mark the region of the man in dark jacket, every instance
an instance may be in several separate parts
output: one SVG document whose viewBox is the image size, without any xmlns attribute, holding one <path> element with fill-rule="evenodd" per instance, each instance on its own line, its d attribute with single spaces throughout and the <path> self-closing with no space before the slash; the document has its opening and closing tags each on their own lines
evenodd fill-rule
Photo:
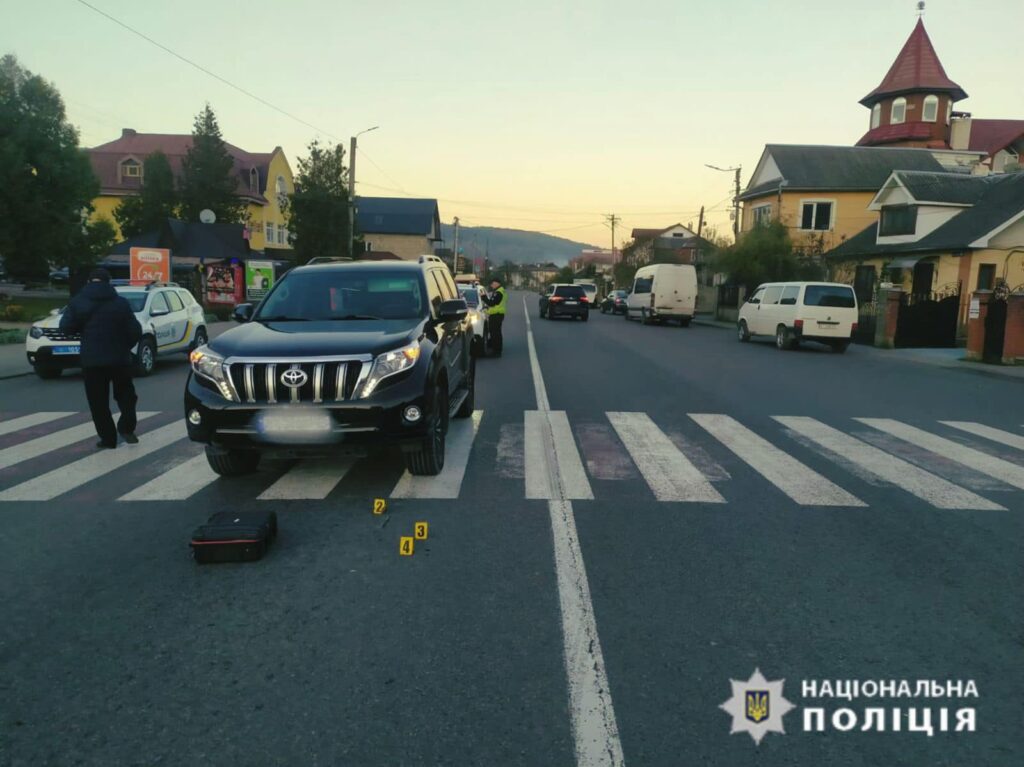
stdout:
<svg viewBox="0 0 1024 767">
<path fill-rule="evenodd" d="M 82 334 L 80 356 L 89 408 L 99 439 L 97 448 L 116 448 L 118 432 L 129 443 L 138 443 L 135 433 L 137 422 L 136 408 L 137 398 L 132 379 L 132 350 L 142 337 L 142 329 L 129 304 L 110 284 L 110 274 L 104 269 L 96 269 L 90 274 L 89 281 L 71 301 L 62 315 L 60 329 L 65 332 Z M 121 410 L 116 429 L 112 418 L 109 401 L 111 383 L 114 398 Z"/>
</svg>

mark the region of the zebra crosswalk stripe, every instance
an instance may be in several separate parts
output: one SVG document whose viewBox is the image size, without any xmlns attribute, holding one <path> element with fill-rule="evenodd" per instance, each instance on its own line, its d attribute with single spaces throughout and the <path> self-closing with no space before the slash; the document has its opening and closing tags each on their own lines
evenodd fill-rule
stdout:
<svg viewBox="0 0 1024 767">
<path fill-rule="evenodd" d="M 481 423 L 483 412 L 477 409 L 469 420 L 457 420 L 450 423 L 446 446 L 445 466 L 437 476 L 413 476 L 407 470 L 401 477 L 391 493 L 391 498 L 450 499 L 458 498 L 473 444 Z"/>
<path fill-rule="evenodd" d="M 773 416 L 774 420 L 798 434 L 814 442 L 834 454 L 876 476 L 924 500 L 938 508 L 978 510 L 1005 510 L 1001 506 L 893 455 L 809 417 Z"/>
<path fill-rule="evenodd" d="M 944 425 L 1012 447 L 1024 450 L 1024 436 L 1015 434 L 977 423 L 960 421 L 939 421 Z"/>
<path fill-rule="evenodd" d="M 728 415 L 714 414 L 689 414 L 691 418 L 761 475 L 798 504 L 814 506 L 831 506 L 862 507 L 866 504 L 744 426 Z"/>
<path fill-rule="evenodd" d="M 17 444 L 0 450 L 0 470 L 68 446 L 91 437 L 96 438 L 95 426 L 90 422 L 65 429 Z M 157 411 L 137 413 L 137 418 L 140 422 L 147 418 L 157 415 Z"/>
<path fill-rule="evenodd" d="M 525 497 L 529 499 L 562 500 L 592 500 L 594 496 L 565 411 L 524 411 L 524 457 Z"/>
<path fill-rule="evenodd" d="M 321 457 L 301 460 L 274 483 L 260 494 L 258 500 L 321 500 L 327 497 L 355 464 L 355 459 L 351 457 Z"/>
<path fill-rule="evenodd" d="M 181 463 L 139 487 L 120 497 L 118 501 L 165 501 L 186 500 L 199 491 L 216 480 L 219 476 L 212 471 L 204 454 L 200 454 Z"/>
<path fill-rule="evenodd" d="M 187 437 L 184 420 L 180 420 L 141 435 L 139 444 L 121 446 L 117 449 L 100 451 L 0 492 L 0 501 L 42 501 L 49 500 L 118 469 L 149 454 Z"/>
<path fill-rule="evenodd" d="M 42 411 L 5 420 L 0 422 L 0 436 L 24 429 L 43 424 L 68 416 L 75 415 L 75 412 Z"/>
<path fill-rule="evenodd" d="M 922 448 L 964 465 L 976 471 L 1004 482 L 1020 489 L 1024 489 L 1024 467 L 898 421 L 892 419 L 858 418 L 860 422 Z"/>
<path fill-rule="evenodd" d="M 704 476 L 654 423 L 646 413 L 630 412 L 607 412 L 606 415 L 645 480 L 658 500 L 665 501 L 724 503 L 724 499 Z"/>
</svg>

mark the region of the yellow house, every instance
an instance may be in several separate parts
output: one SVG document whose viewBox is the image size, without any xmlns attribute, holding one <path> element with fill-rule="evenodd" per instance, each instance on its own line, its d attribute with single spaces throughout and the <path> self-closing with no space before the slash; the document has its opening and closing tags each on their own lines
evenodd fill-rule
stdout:
<svg viewBox="0 0 1024 767">
<path fill-rule="evenodd" d="M 246 221 L 251 249 L 270 255 L 287 256 L 290 250 L 284 205 L 294 190 L 293 176 L 288 160 L 279 146 L 269 153 L 250 153 L 227 143 L 227 149 L 234 160 L 233 173 L 237 181 L 237 194 L 246 204 Z M 163 152 L 167 157 L 175 178 L 181 179 L 182 164 L 192 142 L 192 135 L 166 134 L 142 134 L 130 129 L 124 129 L 120 138 L 87 150 L 94 172 L 100 183 L 100 195 L 94 201 L 94 218 L 107 217 L 114 223 L 113 212 L 125 197 L 138 194 L 144 182 L 143 165 L 146 157 L 157 151 Z"/>
<path fill-rule="evenodd" d="M 868 209 L 880 218 L 825 256 L 836 279 L 854 285 L 862 302 L 872 296 L 875 283 L 904 289 L 911 302 L 954 302 L 958 335 L 963 336 L 972 291 L 1002 287 L 1012 292 L 1024 291 L 1024 172 L 978 176 L 900 170 L 892 173 L 869 203 Z"/>
<path fill-rule="evenodd" d="M 795 245 L 811 255 L 821 254 L 838 246 L 876 220 L 878 214 L 868 208 L 878 190 L 895 169 L 940 172 L 947 169 L 970 168 L 978 163 L 983 153 L 932 149 L 768 144 L 765 148 L 746 189 L 740 196 L 743 207 L 741 217 L 741 233 L 749 231 L 759 224 L 778 219 L 788 227 Z"/>
</svg>

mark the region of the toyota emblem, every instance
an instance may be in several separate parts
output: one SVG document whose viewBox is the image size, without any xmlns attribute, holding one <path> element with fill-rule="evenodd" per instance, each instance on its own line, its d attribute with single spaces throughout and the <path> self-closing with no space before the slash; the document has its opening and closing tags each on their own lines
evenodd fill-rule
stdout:
<svg viewBox="0 0 1024 767">
<path fill-rule="evenodd" d="M 295 389 L 302 387 L 308 381 L 308 375 L 300 369 L 296 368 L 291 368 L 284 371 L 280 377 L 281 382 L 287 387 Z"/>
</svg>

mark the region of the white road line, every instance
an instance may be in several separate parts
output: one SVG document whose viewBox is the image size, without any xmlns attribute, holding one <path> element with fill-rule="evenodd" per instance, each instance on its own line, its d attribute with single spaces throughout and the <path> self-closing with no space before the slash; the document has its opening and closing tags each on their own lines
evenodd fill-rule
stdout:
<svg viewBox="0 0 1024 767">
<path fill-rule="evenodd" d="M 0 492 L 0 501 L 41 501 L 50 500 L 182 439 L 187 439 L 185 422 L 181 420 L 140 435 L 140 443 L 136 445 L 121 445 L 115 450 L 101 450 L 77 461 Z"/>
<path fill-rule="evenodd" d="M 0 422 L 0 436 L 34 426 L 46 423 L 75 414 L 75 411 L 41 411 L 22 416 L 16 417 L 6 420 Z"/>
<path fill-rule="evenodd" d="M 450 421 L 446 444 L 445 464 L 441 473 L 435 476 L 415 476 L 406 471 L 396 485 L 391 494 L 391 498 L 450 499 L 458 499 L 465 474 L 473 443 L 480 427 L 483 411 L 475 410 L 470 419 Z"/>
<path fill-rule="evenodd" d="M 0 470 L 40 456 L 52 451 L 62 449 L 74 443 L 90 438 L 97 439 L 94 425 L 89 422 L 20 443 L 4 449 L 0 449 Z M 145 419 L 159 414 L 155 412 L 138 412 L 137 417 L 140 422 Z M 115 413 L 115 422 L 118 417 Z"/>
<path fill-rule="evenodd" d="M 301 460 L 274 483 L 260 494 L 258 500 L 324 500 L 349 471 L 356 461 L 350 457 L 326 457 Z"/>
<path fill-rule="evenodd" d="M 606 415 L 658 501 L 669 502 L 691 502 L 724 503 L 724 498 L 718 493 L 707 479 L 654 423 L 646 413 L 620 412 L 608 412 Z"/>
<path fill-rule="evenodd" d="M 1024 450 L 1024 436 L 1019 435 L 993 428 L 985 425 L 972 422 L 954 421 L 939 421 L 944 425 L 1012 447 Z"/>
<path fill-rule="evenodd" d="M 592 500 L 594 496 L 581 459 L 566 413 L 562 411 L 524 411 L 525 498 L 530 499 L 561 499 Z"/>
<path fill-rule="evenodd" d="M 624 759 L 582 553 L 578 538 L 571 501 L 554 497 L 548 503 L 552 532 L 562 625 L 564 656 L 577 767 L 623 767 Z M 549 412 L 550 408 L 535 347 L 525 298 L 523 303 L 531 368 L 538 408 L 541 414 Z M 560 470 L 553 436 L 549 433 L 544 443 L 549 461 L 546 465 L 549 471 L 548 487 L 560 488 Z M 525 440 L 527 451 L 531 441 L 528 434 Z M 540 422 L 551 428 L 551 420 Z"/>
<path fill-rule="evenodd" d="M 975 449 L 892 419 L 857 418 L 860 422 L 927 450 L 964 465 L 978 472 L 994 478 L 1020 489 L 1024 489 L 1024 467 L 996 457 Z"/>
<path fill-rule="evenodd" d="M 170 501 L 186 500 L 216 480 L 218 476 L 209 466 L 205 454 L 201 453 L 177 465 L 146 483 L 120 497 L 118 501 Z"/>
<path fill-rule="evenodd" d="M 795 417 L 773 416 L 779 423 L 871 474 L 930 503 L 939 509 L 1003 510 L 1003 507 L 971 492 L 915 465 L 809 417 Z"/>
<path fill-rule="evenodd" d="M 689 414 L 692 419 L 766 479 L 799 504 L 813 506 L 830 506 L 863 507 L 865 503 L 847 492 L 727 415 L 717 414 Z"/>
</svg>

